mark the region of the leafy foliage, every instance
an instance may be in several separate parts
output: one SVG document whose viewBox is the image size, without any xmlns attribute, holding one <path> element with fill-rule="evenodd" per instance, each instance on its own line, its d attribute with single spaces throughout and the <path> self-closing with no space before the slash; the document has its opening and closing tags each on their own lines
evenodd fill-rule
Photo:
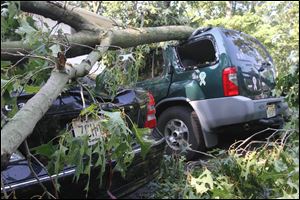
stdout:
<svg viewBox="0 0 300 200">
<path fill-rule="evenodd" d="M 20 39 L 20 36 L 14 32 L 19 27 L 19 23 L 17 19 L 19 15 L 19 3 L 1 2 L 1 41 L 3 41 L 7 39 L 16 40 Z"/>
<path fill-rule="evenodd" d="M 247 149 L 233 146 L 226 154 L 222 153 L 217 158 L 206 161 L 194 161 L 187 163 L 185 168 L 184 163 L 170 157 L 165 158 L 164 170 L 161 176 L 155 184 L 161 186 L 156 188 L 157 190 L 154 198 L 178 198 L 197 199 L 201 198 L 234 199 L 245 198 L 243 199 L 274 198 L 299 198 L 299 131 L 292 131 L 280 131 L 280 138 L 274 141 L 269 140 L 261 145 L 247 146 Z"/>
<path fill-rule="evenodd" d="M 1 109 L 6 104 L 11 105 L 12 110 L 9 114 L 8 118 L 12 118 L 17 111 L 16 98 L 20 93 L 25 92 L 31 93 L 38 91 L 41 86 L 45 83 L 49 76 L 53 66 L 53 57 L 49 56 L 51 52 L 50 46 L 52 41 L 49 40 L 50 28 L 45 24 L 45 30 L 37 28 L 36 22 L 32 17 L 20 12 L 19 9 L 19 2 L 10 1 L 12 2 L 1 2 L 1 41 L 22 40 L 24 44 L 35 49 L 27 54 L 29 54 L 28 58 L 25 57 L 17 61 L 10 62 L 6 61 L 1 61 Z M 1 117 L 1 125 L 2 127 L 5 123 Z"/>
<path fill-rule="evenodd" d="M 72 129 L 60 132 L 61 134 L 46 144 L 33 148 L 32 151 L 39 155 L 47 158 L 48 162 L 47 168 L 51 174 L 57 174 L 63 170 L 66 166 L 75 166 L 76 169 L 74 179 L 78 182 L 82 174 L 86 174 L 89 180 L 91 173 L 91 168 L 99 168 L 99 172 L 98 177 L 100 181 L 100 186 L 102 183 L 102 178 L 105 171 L 106 164 L 110 161 L 116 161 L 116 165 L 113 169 L 120 172 L 124 178 L 126 170 L 131 163 L 134 157 L 133 144 L 138 143 L 142 149 L 142 155 L 146 155 L 151 144 L 150 140 L 144 140 L 143 136 L 145 133 L 149 133 L 148 130 L 138 128 L 134 125 L 131 131 L 125 121 L 125 115 L 123 111 L 108 112 L 100 109 L 94 103 L 92 105 L 81 111 L 80 118 L 96 119 L 100 126 L 101 131 L 101 135 L 93 146 L 89 145 L 89 139 L 88 135 L 78 137 L 74 137 Z M 89 188 L 89 181 L 88 181 L 84 191 L 88 192 Z"/>
</svg>

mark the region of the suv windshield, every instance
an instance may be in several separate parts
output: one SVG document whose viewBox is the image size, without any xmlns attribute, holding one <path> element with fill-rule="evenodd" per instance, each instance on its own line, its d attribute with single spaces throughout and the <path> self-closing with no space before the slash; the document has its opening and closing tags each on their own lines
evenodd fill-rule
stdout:
<svg viewBox="0 0 300 200">
<path fill-rule="evenodd" d="M 232 51 L 233 55 L 235 55 L 237 60 L 245 60 L 260 64 L 272 62 L 272 59 L 268 53 L 262 45 L 254 38 L 250 36 L 240 32 L 229 30 L 223 30 L 223 32 L 226 37 L 232 44 L 233 45 L 229 45 L 234 48 L 229 50 Z"/>
</svg>

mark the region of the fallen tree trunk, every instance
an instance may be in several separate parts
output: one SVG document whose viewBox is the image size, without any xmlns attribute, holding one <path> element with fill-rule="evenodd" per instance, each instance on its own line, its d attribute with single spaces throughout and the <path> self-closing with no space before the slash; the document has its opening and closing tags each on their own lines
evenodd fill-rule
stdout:
<svg viewBox="0 0 300 200">
<path fill-rule="evenodd" d="M 116 30 L 114 29 L 110 30 L 112 33 L 112 41 L 110 49 L 115 49 L 114 46 L 122 48 L 127 48 L 132 47 L 143 44 L 148 44 L 158 42 L 174 40 L 181 40 L 185 39 L 190 36 L 194 29 L 190 27 L 184 26 L 164 26 L 162 27 L 151 27 L 147 28 L 135 29 Z M 89 53 L 95 46 L 101 42 L 101 36 L 102 32 L 81 31 L 73 35 L 68 35 L 67 38 L 71 46 L 70 50 L 68 51 L 66 55 L 68 58 L 82 55 Z M 10 55 L 19 53 L 25 54 L 34 49 L 29 46 L 29 44 L 25 44 L 21 41 L 13 41 L 9 42 L 1 42 L 1 59 L 6 60 L 10 60 L 15 59 Z"/>
<path fill-rule="evenodd" d="M 69 41 L 72 46 L 68 57 L 85 54 L 87 47 L 83 51 L 81 45 L 87 45 L 91 47 L 97 47 L 79 65 L 67 69 L 69 74 L 53 72 L 47 82 L 35 96 L 31 98 L 13 118 L 1 129 L 1 164 L 6 164 L 10 156 L 19 146 L 32 132 L 36 124 L 43 116 L 60 93 L 69 79 L 86 75 L 94 64 L 107 50 L 116 46 L 123 48 L 133 47 L 142 44 L 146 44 L 163 41 L 174 40 L 181 40 L 186 38 L 191 34 L 194 29 L 190 27 L 180 26 L 170 26 L 150 28 L 121 30 L 117 29 L 109 29 L 105 30 L 100 27 L 91 27 L 91 23 L 84 19 L 79 15 L 70 10 L 63 12 L 66 8 L 58 6 L 53 9 L 53 3 L 44 6 L 50 2 L 27 2 L 25 10 L 41 14 L 46 13 L 46 16 L 57 19 L 57 16 L 50 12 L 67 13 L 74 16 L 67 17 L 62 21 L 73 26 L 75 22 L 69 22 L 75 19 L 80 19 L 82 23 L 88 23 L 85 25 L 75 25 L 79 32 L 73 35 L 67 36 Z M 1 43 L 1 59 L 6 60 L 7 52 L 12 53 L 18 53 L 18 51 L 31 51 L 30 47 L 21 41 L 16 41 L 12 42 L 5 42 Z M 28 4 L 35 4 L 33 11 Z M 43 12 L 38 12 L 39 6 L 43 8 Z M 22 1 L 20 9 L 24 8 Z M 92 50 L 88 48 L 90 52 Z M 78 51 L 78 46 L 80 47 Z"/>
</svg>

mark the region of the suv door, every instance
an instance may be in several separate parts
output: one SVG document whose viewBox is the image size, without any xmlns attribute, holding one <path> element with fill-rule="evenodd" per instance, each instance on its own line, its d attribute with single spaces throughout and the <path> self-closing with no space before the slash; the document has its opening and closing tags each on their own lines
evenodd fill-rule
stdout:
<svg viewBox="0 0 300 200">
<path fill-rule="evenodd" d="M 143 70 L 142 68 L 139 73 L 139 77 L 140 81 L 136 84 L 136 86 L 144 88 L 146 90 L 150 91 L 153 95 L 155 99 L 156 102 L 166 97 L 167 97 L 170 83 L 171 81 L 171 74 L 168 72 L 167 67 L 166 60 L 164 59 L 165 55 L 163 55 L 162 50 L 161 48 L 160 50 L 152 52 L 151 57 L 148 58 L 145 66 Z"/>
</svg>

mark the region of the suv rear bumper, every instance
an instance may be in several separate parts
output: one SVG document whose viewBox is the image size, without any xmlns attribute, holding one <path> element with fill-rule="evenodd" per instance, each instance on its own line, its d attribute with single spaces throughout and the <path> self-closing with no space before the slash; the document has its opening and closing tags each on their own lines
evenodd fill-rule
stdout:
<svg viewBox="0 0 300 200">
<path fill-rule="evenodd" d="M 275 104 L 276 108 L 276 116 L 283 114 L 288 107 L 287 103 L 285 103 L 283 97 L 277 98 L 271 98 L 265 99 L 255 100 L 242 96 L 234 96 L 232 97 L 226 97 L 195 101 L 190 101 L 191 105 L 197 114 L 200 120 L 202 128 L 205 132 L 212 132 L 212 129 L 223 126 L 248 122 L 255 120 L 265 119 L 267 120 L 273 118 L 267 118 L 267 105 L 271 104 Z"/>
</svg>

